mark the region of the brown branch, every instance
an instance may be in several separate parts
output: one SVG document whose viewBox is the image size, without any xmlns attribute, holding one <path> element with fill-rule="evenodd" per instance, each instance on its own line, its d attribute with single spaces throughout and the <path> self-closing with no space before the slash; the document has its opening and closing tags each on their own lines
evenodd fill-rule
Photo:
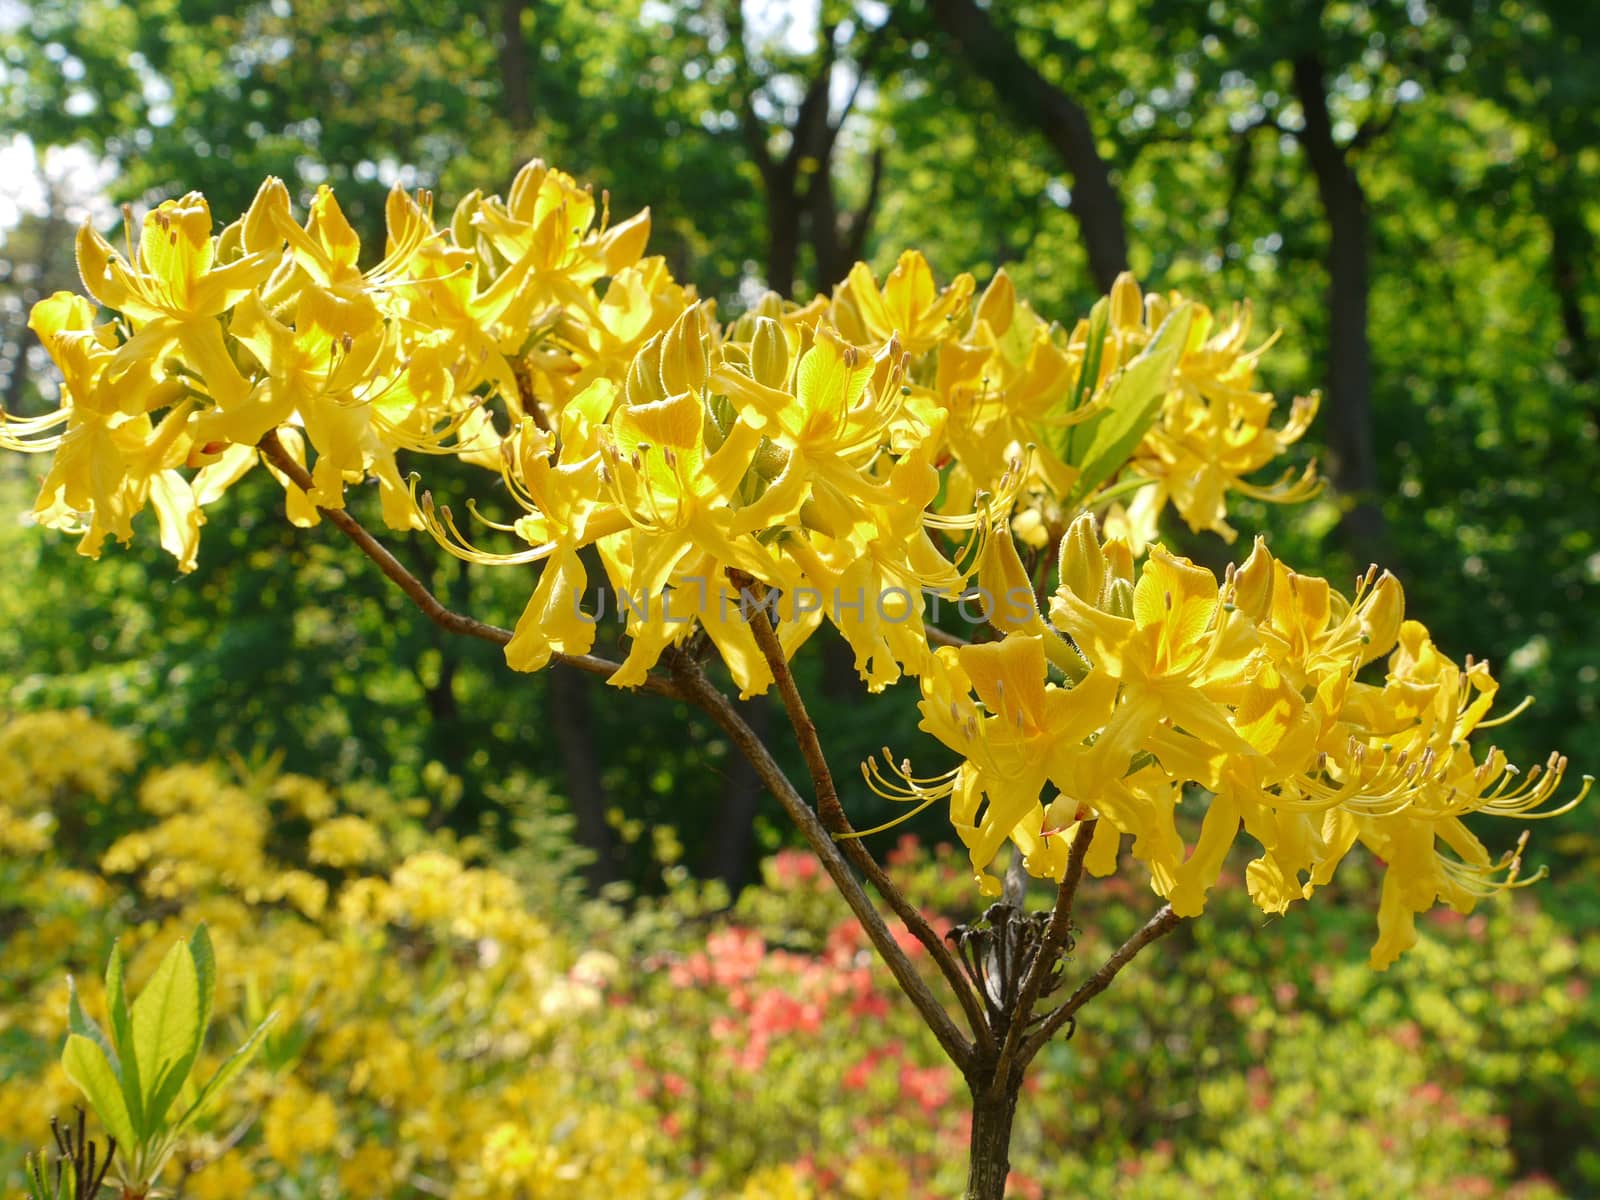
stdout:
<svg viewBox="0 0 1600 1200">
<path fill-rule="evenodd" d="M 1024 978 L 996 1065 L 992 1087 L 998 1089 L 1008 1088 L 1008 1076 L 1020 1048 L 1035 1005 L 1044 986 L 1070 936 L 1072 912 L 1076 893 L 1083 875 L 1086 856 L 1099 819 L 1091 818 L 1080 823 L 1069 850 L 1063 878 L 1059 886 L 1049 925 Z"/>
<path fill-rule="evenodd" d="M 837 61 L 836 26 L 824 25 L 818 32 L 820 52 L 816 73 L 809 82 L 797 110 L 792 132 L 792 141 L 785 160 L 795 164 L 797 171 L 801 160 L 815 157 L 821 171 L 826 169 L 837 130 L 831 125 L 829 109 L 833 71 Z"/>
<path fill-rule="evenodd" d="M 1401 106 L 1397 103 L 1390 107 L 1388 111 L 1380 117 L 1375 114 L 1362 123 L 1348 145 L 1348 150 L 1355 151 L 1367 147 L 1384 136 L 1394 125 L 1398 117 Z"/>
<path fill-rule="evenodd" d="M 503 646 L 512 639 L 510 631 L 448 609 L 380 542 L 346 511 L 318 506 L 319 513 L 342 532 L 377 565 L 381 572 L 405 593 L 425 616 L 443 629 Z M 315 487 L 310 473 L 289 455 L 273 429 L 257 443 L 262 455 L 297 486 L 308 493 Z M 591 674 L 608 677 L 620 668 L 620 664 L 589 654 L 574 655 L 555 653 L 551 660 Z M 651 675 L 641 686 L 644 690 L 671 697 L 680 696 L 677 689 L 670 681 Z"/>
<path fill-rule="evenodd" d="M 1284 131 L 1275 114 L 1269 113 L 1240 128 L 1235 135 L 1235 153 L 1230 172 L 1230 186 L 1219 235 L 1219 253 L 1224 259 L 1231 236 L 1234 214 L 1244 193 L 1254 161 L 1254 134 L 1263 129 L 1274 129 L 1281 135 Z"/>
<path fill-rule="evenodd" d="M 1080 225 L 1092 275 L 1101 293 L 1107 292 L 1128 264 L 1126 217 L 1107 162 L 1100 153 L 1092 124 L 1084 106 L 1045 76 L 1024 55 L 1010 32 L 998 23 L 995 16 L 1007 7 L 999 3 L 985 7 L 976 0 L 930 0 L 928 7 L 935 21 L 954 45 L 953 55 L 975 74 L 986 80 L 1004 107 L 1021 123 L 1035 129 L 1053 147 L 1072 179 L 1070 210 Z"/>
<path fill-rule="evenodd" d="M 855 107 L 865 81 L 872 73 L 878 57 L 884 46 L 891 22 L 887 21 L 868 30 L 866 43 L 860 54 L 856 56 L 855 77 L 842 105 L 837 119 L 830 121 L 824 151 L 830 153 L 839 134 Z"/>
<path fill-rule="evenodd" d="M 779 166 L 770 153 L 766 131 L 755 110 L 754 95 L 759 84 L 749 58 L 742 12 L 742 0 L 732 0 L 724 6 L 723 15 L 730 50 L 734 58 L 736 78 L 744 82 L 737 97 L 741 132 L 751 157 L 769 190 L 776 185 Z"/>
<path fill-rule="evenodd" d="M 527 41 L 522 31 L 522 16 L 528 7 L 527 0 L 502 0 L 500 7 L 500 36 L 499 56 L 502 88 L 509 122 L 514 132 L 525 133 L 534 125 L 531 91 L 532 78 L 529 70 Z"/>
<path fill-rule="evenodd" d="M 1380 480 L 1373 430 L 1372 395 L 1372 354 L 1370 341 L 1371 225 L 1366 193 L 1348 152 L 1335 138 L 1322 57 L 1313 49 L 1290 60 L 1295 96 L 1301 107 L 1303 125 L 1296 135 L 1313 174 L 1327 226 L 1327 334 L 1324 370 L 1328 387 L 1322 427 L 1329 452 L 1331 482 L 1338 493 L 1354 502 L 1340 518 L 1340 535 L 1362 560 L 1392 561 L 1386 520 L 1377 499 Z"/>
<path fill-rule="evenodd" d="M 671 665 L 680 696 L 701 708 L 723 729 L 801 832 L 899 984 L 956 1066 L 965 1072 L 972 1058 L 972 1047 L 909 960 L 851 870 L 833 837 L 795 788 L 767 748 L 720 690 L 711 684 L 696 660 L 680 648 L 672 647 L 664 655 Z"/>
<path fill-rule="evenodd" d="M 1108 988 L 1116 976 L 1144 947 L 1175 929 L 1182 920 L 1165 904 L 1141 929 L 1127 939 L 1092 976 L 1075 990 L 1071 997 L 1049 1015 L 1037 1033 L 1026 1042 L 1019 1061 L 1024 1067 L 1088 1001 Z"/>
<path fill-rule="evenodd" d="M 846 257 L 853 262 L 863 259 L 866 239 L 874 216 L 880 201 L 885 163 L 885 147 L 880 143 L 874 147 L 870 161 L 868 191 L 860 207 L 847 223 L 843 238 Z"/>
<path fill-rule="evenodd" d="M 859 839 L 843 809 L 814 724 L 806 708 L 778 638 L 754 592 L 761 585 L 744 573 L 730 569 L 728 575 L 736 590 L 752 602 L 745 609 L 753 614 L 748 623 L 773 675 L 810 774 L 816 795 L 817 811 L 824 826 L 843 847 L 845 855 L 860 869 L 914 937 L 925 947 L 958 998 L 981 1050 L 992 1054 L 994 1048 L 992 1034 L 977 995 L 947 944 L 908 900 Z"/>
</svg>

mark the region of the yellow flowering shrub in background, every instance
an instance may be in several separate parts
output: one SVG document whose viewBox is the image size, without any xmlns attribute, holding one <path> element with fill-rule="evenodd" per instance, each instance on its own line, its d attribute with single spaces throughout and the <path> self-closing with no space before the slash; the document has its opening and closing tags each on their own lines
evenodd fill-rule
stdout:
<svg viewBox="0 0 1600 1200">
<path fill-rule="evenodd" d="M 203 919 L 217 948 L 222 1049 L 271 1010 L 278 1015 L 256 1060 L 185 1144 L 166 1181 L 203 1200 L 269 1195 L 682 1198 L 918 1200 L 960 1187 L 949 1146 L 964 1135 L 961 1081 L 893 988 L 811 856 L 789 850 L 766 862 L 763 882 L 736 900 L 682 876 L 662 900 L 585 901 L 556 870 L 423 830 L 401 814 L 408 804 L 368 786 L 334 789 L 306 777 L 188 763 L 129 778 L 134 743 L 81 714 L 44 713 L 0 723 L 15 800 L 50 790 L 62 812 L 136 796 L 133 825 L 90 862 L 48 822 L 42 850 L 0 857 L 0 1187 L 15 1181 L 23 1150 L 40 1144 L 49 1118 L 80 1100 L 56 1063 L 67 1032 L 66 974 L 74 974 L 91 1014 L 104 1006 L 97 972 L 113 936 L 121 939 L 135 992 L 165 948 Z M 1235 920 L 1195 926 L 1207 945 L 1176 974 L 1136 974 L 1121 1004 L 1074 1044 L 1076 1069 L 1045 1074 L 1017 1136 L 1015 1194 L 1177 1195 L 1202 1177 L 1243 1187 L 1269 1168 L 1289 1187 L 1345 1154 L 1344 1195 L 1382 1163 L 1432 1187 L 1463 1178 L 1512 1179 L 1500 1088 L 1534 1079 L 1581 1107 L 1600 1075 L 1568 1052 L 1600 1023 L 1592 998 L 1571 983 L 1600 961 L 1600 937 L 1578 948 L 1527 906 L 1493 902 L 1484 927 L 1429 922 L 1391 991 L 1337 946 L 1359 946 L 1360 913 L 1328 907 L 1338 922 L 1294 931 L 1309 977 Z M 930 858 L 908 842 L 894 857 L 910 892 L 933 911 L 961 912 L 968 879 L 944 852 Z M 1163 1094 L 1199 1096 L 1191 1129 L 1149 1154 L 1137 1149 L 1138 1105 Z M 1150 1054 L 1145 1029 L 1176 1012 L 1209 1049 L 1204 1062 Z M 1295 1153 L 1266 1162 L 1266 1130 L 1294 1130 Z M 68 732 L 35 767 L 21 749 L 53 730 Z M 1131 1070 L 1147 1081 L 1140 1100 L 1119 1083 Z M 1384 1083 L 1362 1065 L 1374 1054 L 1388 1064 Z M 1111 879 L 1115 906 L 1135 884 Z M 1518 949 L 1533 940 L 1545 948 L 1536 963 Z M 1121 933 L 1085 933 L 1091 947 Z M 1327 1059 L 1330 1037 L 1348 1050 Z"/>
<path fill-rule="evenodd" d="M 0 1028 L 26 1033 L 41 1075 L 7 1066 L 0 1087 L 0 1147 L 36 1144 L 51 1113 L 67 1113 L 76 1098 L 52 1060 L 66 1033 L 65 970 L 73 971 L 91 1013 L 104 1003 L 95 961 L 119 932 L 134 990 L 175 935 L 205 920 L 217 949 L 220 1020 L 242 1024 L 273 1008 L 280 1014 L 257 1061 L 188 1149 L 185 1194 L 202 1197 L 252 1195 L 276 1185 L 314 1187 L 335 1176 L 356 1194 L 387 1195 L 413 1176 L 448 1179 L 453 1196 L 508 1196 L 570 1180 L 572 1196 L 637 1194 L 654 1180 L 643 1117 L 607 1107 L 573 1069 L 587 1057 L 580 1044 L 565 1046 L 562 1031 L 583 1020 L 596 1002 L 572 990 L 566 974 L 581 957 L 525 906 L 521 885 L 497 869 L 470 864 L 442 847 L 399 856 L 390 872 L 377 867 L 394 853 L 381 827 L 314 782 L 291 776 L 238 781 L 209 763 L 150 772 L 136 790 L 146 823 L 115 841 L 100 858 L 98 879 L 65 865 L 72 848 L 53 843 L 50 821 L 36 821 L 27 864 L 8 851 L 0 909 L 9 912 Z M 0 810 L 14 821 L 63 788 L 103 801 L 133 761 L 133 743 L 80 714 L 41 714 L 0 725 L 11 787 Z M 289 812 L 316 817 L 292 867 L 267 848 L 274 821 Z M 572 1116 L 582 1123 L 577 1136 L 552 1138 L 553 1126 Z"/>
</svg>

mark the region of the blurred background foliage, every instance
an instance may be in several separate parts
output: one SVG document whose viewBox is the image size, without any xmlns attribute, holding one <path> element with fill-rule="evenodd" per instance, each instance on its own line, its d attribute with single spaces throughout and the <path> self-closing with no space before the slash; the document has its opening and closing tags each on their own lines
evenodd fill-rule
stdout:
<svg viewBox="0 0 1600 1200">
<path fill-rule="evenodd" d="M 1490 658 L 1509 696 L 1536 693 L 1538 706 L 1502 733 L 1513 759 L 1538 762 L 1554 746 L 1587 756 L 1600 678 L 1600 301 L 1594 248 L 1600 231 L 1600 8 L 1580 0 L 1413 0 L 1390 2 L 1175 0 L 994 4 L 965 0 L 763 3 L 756 0 L 508 0 L 462 5 L 422 0 L 43 0 L 0 9 L 0 122 L 13 132 L 8 161 L 34 164 L 33 194 L 6 232 L 0 272 L 0 394 L 13 412 L 44 404 L 54 385 L 23 324 L 34 299 L 74 283 L 71 224 L 84 210 L 112 217 L 102 198 L 140 206 L 198 187 L 224 220 L 245 207 L 265 174 L 282 175 L 302 200 L 329 182 L 372 247 L 381 236 L 381 197 L 393 182 L 435 189 L 443 212 L 470 187 L 504 188 L 519 163 L 538 154 L 606 190 L 615 215 L 653 206 L 655 250 L 731 315 L 771 286 L 801 296 L 833 286 L 858 254 L 883 271 L 905 245 L 923 248 L 941 275 L 1005 267 L 1042 313 L 1070 324 L 1125 266 L 1149 288 L 1181 287 L 1212 303 L 1252 298 L 1259 335 L 1283 334 L 1264 364 L 1278 394 L 1326 390 L 1314 446 L 1333 484 L 1320 500 L 1289 513 L 1246 505 L 1236 525 L 1269 532 L 1278 553 L 1341 580 L 1376 558 L 1402 575 L 1412 610 L 1451 652 Z M 149 760 L 278 752 L 292 769 L 430 796 L 430 822 L 460 833 L 509 828 L 496 788 L 513 773 L 550 781 L 571 805 L 593 885 L 649 877 L 640 826 L 675 826 L 693 871 L 740 885 L 786 833 L 706 723 L 653 697 L 619 701 L 563 673 L 514 677 L 489 648 L 445 639 L 325 533 L 291 531 L 259 476 L 218 506 L 199 570 L 183 579 L 146 543 L 84 563 L 66 540 L 0 524 L 0 712 L 79 705 L 135 735 Z M 914 747 L 915 697 L 904 684 L 867 709 L 835 648 L 809 647 L 804 665 L 842 775 L 879 746 Z M 413 538 L 398 551 L 452 606 L 510 624 L 532 583 L 517 572 L 464 569 Z M 1581 860 L 1596 817 L 1579 812 L 1536 848 Z M 0 501 L 23 511 L 37 462 L 0 460 Z M 1176 546 L 1214 567 L 1245 550 L 1171 529 Z M 887 816 L 855 788 L 858 824 Z"/>
</svg>

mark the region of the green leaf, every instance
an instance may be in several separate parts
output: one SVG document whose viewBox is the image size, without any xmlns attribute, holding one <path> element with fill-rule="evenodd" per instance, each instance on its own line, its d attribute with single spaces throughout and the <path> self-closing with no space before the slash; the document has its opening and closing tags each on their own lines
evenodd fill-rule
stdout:
<svg viewBox="0 0 1600 1200">
<path fill-rule="evenodd" d="M 118 1056 L 112 1044 L 98 1025 L 83 1009 L 74 978 L 68 975 L 69 997 L 69 1032 L 89 1039 L 99 1046 L 120 1082 L 121 1070 Z"/>
<path fill-rule="evenodd" d="M 197 1046 L 203 1043 L 212 1016 L 216 987 L 216 966 L 214 950 L 205 924 L 201 921 L 190 940 L 189 947 L 199 984 L 199 1010 Z"/>
<path fill-rule="evenodd" d="M 154 1134 L 194 1061 L 200 1042 L 200 977 L 189 947 L 179 943 L 170 949 L 134 1004 L 132 1012 L 133 1045 L 145 1087 L 141 1130 L 147 1135 Z"/>
<path fill-rule="evenodd" d="M 194 1036 L 181 1054 L 158 1069 L 146 1100 L 146 1117 L 151 1133 L 181 1095 L 204 1045 L 206 1031 L 211 1025 L 211 1006 L 216 995 L 216 953 L 211 947 L 211 937 L 202 921 L 189 940 L 189 959 L 194 967 L 197 1007 L 194 1022 Z M 133 1026 L 139 1028 L 137 1018 Z"/>
<path fill-rule="evenodd" d="M 1098 380 L 1109 322 L 1109 301 L 1102 298 L 1091 311 L 1084 350 L 1084 357 L 1071 393 L 1063 407 L 1067 413 L 1075 412 L 1092 397 Z M 1058 427 L 1046 427 L 1043 438 L 1053 452 L 1065 462 L 1072 463 L 1077 447 L 1087 444 L 1080 425 L 1070 425 Z"/>
<path fill-rule="evenodd" d="M 137 1142 L 134 1131 L 134 1124 L 124 1098 L 123 1089 L 105 1054 L 93 1040 L 83 1035 L 70 1034 L 62 1058 L 62 1066 L 67 1076 L 85 1095 L 108 1134 L 130 1153 Z"/>
<path fill-rule="evenodd" d="M 1142 353 L 1106 384 L 1110 390 L 1105 411 L 1079 429 L 1075 444 L 1084 448 L 1074 464 L 1081 471 L 1073 492 L 1074 501 L 1087 496 L 1102 482 L 1113 475 L 1127 460 L 1156 419 L 1171 383 L 1172 374 L 1186 341 L 1193 314 L 1192 305 L 1184 304 L 1170 314 Z"/>
<path fill-rule="evenodd" d="M 135 1047 L 130 1016 L 124 988 L 122 959 L 119 946 L 113 944 L 108 963 L 105 982 L 112 1038 L 116 1051 L 119 1068 L 117 1075 L 127 1111 L 135 1128 L 143 1128 L 143 1093 L 140 1080 L 140 1068 Z"/>
<path fill-rule="evenodd" d="M 197 1097 L 187 1110 L 171 1127 L 172 1134 L 176 1135 L 188 1126 L 200 1113 L 209 1101 L 247 1065 L 259 1047 L 263 1036 L 276 1018 L 276 1013 L 268 1015 L 252 1033 L 243 1045 L 221 1064 L 212 1076 L 202 1087 Z"/>
</svg>

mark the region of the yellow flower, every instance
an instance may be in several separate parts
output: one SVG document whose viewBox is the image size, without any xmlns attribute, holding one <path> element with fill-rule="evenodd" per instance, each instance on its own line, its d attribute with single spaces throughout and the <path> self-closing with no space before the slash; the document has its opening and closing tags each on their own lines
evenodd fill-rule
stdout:
<svg viewBox="0 0 1600 1200">
<path fill-rule="evenodd" d="M 331 1098 L 322 1092 L 311 1092 L 298 1083 L 291 1083 L 273 1097 L 262 1116 L 262 1138 L 265 1149 L 277 1163 L 296 1174 L 305 1168 L 305 1159 L 333 1148 L 339 1138 L 339 1113 Z"/>
<path fill-rule="evenodd" d="M 1138 751 L 1150 751 L 1175 774 L 1216 786 L 1219 766 L 1227 755 L 1250 757 L 1259 752 L 1229 723 L 1226 701 L 1247 683 L 1259 642 L 1250 623 L 1222 602 L 1215 577 L 1205 569 L 1154 546 L 1133 587 L 1105 564 L 1106 559 L 1093 534 L 1092 517 L 1084 516 L 1076 522 L 1063 547 L 1062 584 L 1052 601 L 1052 623 L 1070 635 L 1091 664 L 1120 682 L 1123 696 L 1116 717 L 1094 748 L 1108 778 L 1117 778 Z"/>
<path fill-rule="evenodd" d="M 919 357 L 956 334 L 956 320 L 963 313 L 975 289 L 971 274 L 959 274 L 945 289 L 937 292 L 932 273 L 923 255 L 911 249 L 902 254 L 880 290 L 869 266 L 858 262 L 833 295 L 832 320 L 850 340 L 864 344 L 885 342 L 896 336 L 909 354 Z"/>
<path fill-rule="evenodd" d="M 1079 803 L 1092 803 L 1094 782 L 1082 773 L 1086 741 L 1111 719 L 1117 686 L 1106 674 L 1092 672 L 1069 690 L 1049 683 L 1042 637 L 1013 633 L 999 642 L 939 650 L 922 676 L 921 728 L 964 757 L 963 764 L 945 775 L 925 780 L 911 775 L 909 765 L 868 768 L 869 784 L 888 797 L 927 804 L 949 796 L 953 826 L 967 845 L 976 877 L 985 893 L 998 894 L 999 882 L 985 873 L 1004 843 L 1011 839 L 1023 850 L 1030 873 L 1059 880 L 1065 867 L 1066 839 L 1061 837 L 1078 818 Z M 1052 804 L 1049 819 L 1041 794 L 1047 782 L 1054 784 L 1066 801 Z"/>
<path fill-rule="evenodd" d="M 102 304 L 141 323 L 169 320 L 180 324 L 221 315 L 267 278 L 280 257 L 274 248 L 265 248 L 219 263 L 210 208 L 203 195 L 193 191 L 180 199 L 165 201 L 145 216 L 136 254 L 130 263 L 86 222 L 78 234 L 78 262 L 87 290 Z"/>
<path fill-rule="evenodd" d="M 223 1154 L 186 1178 L 184 1188 L 185 1194 L 194 1196 L 199 1200 L 234 1200 L 251 1192 L 257 1184 L 257 1172 L 251 1165 L 244 1154 L 235 1151 Z"/>
<path fill-rule="evenodd" d="M 177 200 L 166 201 L 146 215 L 134 260 L 125 259 L 86 222 L 78 234 L 77 255 L 86 290 L 103 305 L 127 316 L 138 330 L 118 352 L 119 363 L 163 360 L 175 346 L 189 369 L 217 404 L 227 409 L 244 402 L 251 388 L 229 354 L 219 318 L 268 277 L 281 257 L 276 247 L 244 253 L 222 262 L 212 235 L 213 219 L 205 197 L 195 192 Z"/>
<path fill-rule="evenodd" d="M 341 1160 L 339 1171 L 339 1184 L 345 1193 L 356 1198 L 377 1198 L 392 1195 L 396 1182 L 397 1155 L 393 1149 L 378 1142 L 363 1142 Z"/>
<path fill-rule="evenodd" d="M 1246 351 L 1252 316 L 1247 303 L 1236 308 L 1229 323 L 1212 332 L 1218 323 L 1209 309 L 1195 305 L 1195 316 L 1164 407 L 1136 453 L 1135 468 L 1157 481 L 1158 495 L 1170 500 L 1192 530 L 1211 530 L 1231 542 L 1237 533 L 1225 518 L 1228 492 L 1277 503 L 1299 502 L 1312 496 L 1321 488 L 1313 463 L 1297 473 L 1291 469 L 1271 485 L 1250 484 L 1245 478 L 1278 459 L 1305 434 L 1319 406 L 1316 397 L 1297 397 L 1283 426 L 1274 429 L 1269 423 L 1277 407 L 1271 395 L 1251 390 L 1256 363 L 1270 342 Z"/>
<path fill-rule="evenodd" d="M 29 324 L 63 372 L 64 404 L 46 418 L 0 425 L 0 444 L 35 452 L 56 452 L 34 506 L 40 524 L 82 532 L 79 553 L 97 558 L 106 535 L 126 543 L 132 539 L 132 520 L 149 503 L 155 503 L 163 546 L 178 558 L 181 571 L 194 568 L 201 516 L 196 499 L 213 499 L 209 482 L 227 468 L 204 468 L 192 483 L 176 469 L 186 461 L 192 442 L 187 426 L 194 402 L 184 399 L 184 385 L 157 377 L 151 356 L 126 357 L 126 346 L 118 351 L 111 327 L 92 325 L 92 307 L 80 298 L 60 292 L 34 306 Z M 158 423 L 148 413 L 172 405 Z M 63 423 L 65 431 L 51 436 L 46 431 Z"/>
<path fill-rule="evenodd" d="M 320 824 L 311 833 L 308 853 L 311 861 L 339 868 L 348 868 L 370 864 L 380 859 L 385 851 L 383 838 L 377 828 L 363 818 L 354 816 L 341 816 Z"/>
</svg>

